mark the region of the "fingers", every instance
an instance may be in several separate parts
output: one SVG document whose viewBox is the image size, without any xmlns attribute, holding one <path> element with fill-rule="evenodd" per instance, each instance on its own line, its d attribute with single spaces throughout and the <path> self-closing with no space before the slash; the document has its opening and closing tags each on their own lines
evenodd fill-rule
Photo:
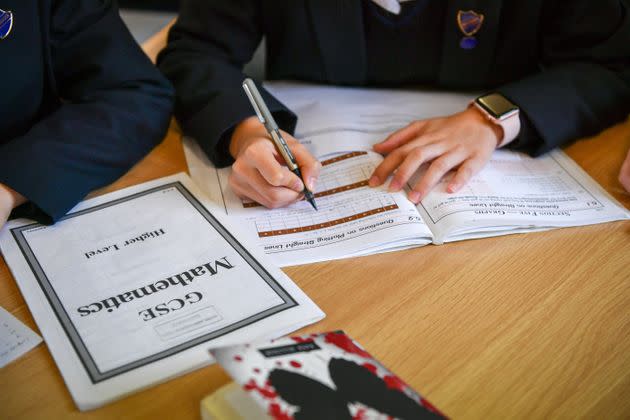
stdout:
<svg viewBox="0 0 630 420">
<path fill-rule="evenodd" d="M 404 151 L 398 149 L 388 155 L 375 170 L 370 178 L 368 183 L 370 187 L 374 187 L 382 184 L 397 167 L 403 162 L 404 158 Z"/>
<path fill-rule="evenodd" d="M 453 168 L 457 166 L 465 160 L 467 156 L 466 151 L 463 147 L 456 147 L 456 148 L 439 157 L 432 162 L 424 175 L 418 180 L 409 194 L 409 198 L 412 202 L 417 203 L 423 199 L 443 177 L 448 172 Z"/>
<path fill-rule="evenodd" d="M 265 139 L 250 145 L 235 162 L 233 170 L 242 174 L 247 173 L 252 175 L 251 168 L 255 168 L 269 185 L 279 187 L 285 187 L 298 192 L 303 190 L 303 185 L 300 179 L 285 166 L 281 165 L 274 156 L 276 152 L 272 143 Z"/>
<path fill-rule="evenodd" d="M 424 147 L 418 147 L 409 152 L 396 171 L 390 184 L 389 189 L 391 191 L 399 191 L 423 163 L 433 160 L 447 151 L 447 146 L 443 143 L 438 143 L 436 144 L 430 144 Z"/>
<path fill-rule="evenodd" d="M 270 208 L 282 207 L 292 203 L 299 199 L 304 188 L 302 180 L 279 161 L 277 151 L 271 141 L 264 137 L 250 139 L 240 151 L 232 167 L 232 172 L 229 179 L 230 186 L 239 197 L 253 200 Z M 287 142 L 293 153 L 305 179 L 312 184 L 310 188 L 314 188 L 319 175 L 320 165 L 305 148 L 289 135 L 285 134 Z"/>
<path fill-rule="evenodd" d="M 421 135 L 427 121 L 415 121 L 403 128 L 393 133 L 380 143 L 374 145 L 374 150 L 379 153 L 386 154 L 414 139 Z"/>
<path fill-rule="evenodd" d="M 452 169 L 459 168 L 447 187 L 448 192 L 457 191 L 479 171 L 490 157 L 496 146 L 496 135 L 486 118 L 481 118 L 479 112 L 469 109 L 449 116 L 414 122 L 389 136 L 383 143 L 374 146 L 374 150 L 388 154 L 383 161 L 375 170 L 369 183 L 371 187 L 381 184 L 393 173 L 390 191 L 398 191 L 424 163 L 431 162 L 427 170 L 415 184 L 409 195 L 409 199 L 417 203 L 424 198 L 439 181 Z"/>
<path fill-rule="evenodd" d="M 292 152 L 301 171 L 306 186 L 310 191 L 314 191 L 321 168 L 320 162 L 313 157 L 307 149 L 303 145 L 296 142 L 290 146 Z"/>
<path fill-rule="evenodd" d="M 258 170 L 264 181 L 271 186 L 280 187 L 285 187 L 296 192 L 301 192 L 303 189 L 303 184 L 299 177 L 297 176 L 286 167 L 277 162 L 276 158 L 270 157 L 272 158 L 261 159 L 255 163 L 254 167 Z"/>
<path fill-rule="evenodd" d="M 434 135 L 425 135 L 391 152 L 375 170 L 369 181 L 369 186 L 374 187 L 380 185 L 385 182 L 392 173 L 404 165 L 403 170 L 399 177 L 395 177 L 390 185 L 390 190 L 394 191 L 399 190 L 421 164 L 431 160 L 448 150 L 448 145 L 443 142 L 435 142 L 440 139 Z M 415 161 L 419 161 L 419 163 L 413 167 Z"/>
<path fill-rule="evenodd" d="M 455 175 L 449 183 L 446 189 L 447 192 L 452 193 L 456 192 L 469 182 L 471 178 L 482 169 L 486 162 L 486 160 L 479 158 L 471 158 L 462 163 L 458 169 Z"/>
<path fill-rule="evenodd" d="M 258 171 L 253 168 L 239 171 L 233 170 L 229 178 L 229 183 L 235 194 L 241 198 L 253 200 L 269 208 L 277 208 L 286 206 L 300 199 L 301 193 L 287 188 L 270 185 L 266 180 Z"/>
</svg>

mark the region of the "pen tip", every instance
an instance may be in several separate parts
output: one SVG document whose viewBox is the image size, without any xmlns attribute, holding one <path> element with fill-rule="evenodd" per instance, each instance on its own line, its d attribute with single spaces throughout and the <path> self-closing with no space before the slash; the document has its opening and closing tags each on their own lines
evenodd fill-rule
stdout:
<svg viewBox="0 0 630 420">
<path fill-rule="evenodd" d="M 308 201 L 315 210 L 318 211 L 317 204 L 316 206 L 314 194 L 312 192 L 305 188 L 303 192 L 305 197 L 306 201 Z"/>
</svg>

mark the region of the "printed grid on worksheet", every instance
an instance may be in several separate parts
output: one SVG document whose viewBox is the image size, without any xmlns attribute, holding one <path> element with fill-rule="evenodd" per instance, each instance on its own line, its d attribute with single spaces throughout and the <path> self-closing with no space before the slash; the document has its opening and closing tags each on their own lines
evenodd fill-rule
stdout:
<svg viewBox="0 0 630 420">
<path fill-rule="evenodd" d="M 256 216 L 254 222 L 259 237 L 276 236 L 309 231 L 330 227 L 368 217 L 374 215 L 398 209 L 397 204 L 390 194 L 368 187 L 368 180 L 374 169 L 375 163 L 366 152 L 353 152 L 322 162 L 323 167 L 315 194 L 318 210 L 314 210 L 309 203 L 302 201 L 286 208 L 266 211 Z"/>
<path fill-rule="evenodd" d="M 551 155 L 535 159 L 504 153 L 496 152 L 486 167 L 455 194 L 444 193 L 448 180 L 441 180 L 434 193 L 422 202 L 422 206 L 435 224 L 445 217 L 455 213 L 470 212 L 480 209 L 492 209 L 506 213 L 532 212 L 541 210 L 570 212 L 590 210 L 604 207 L 604 204 L 585 188 Z"/>
</svg>

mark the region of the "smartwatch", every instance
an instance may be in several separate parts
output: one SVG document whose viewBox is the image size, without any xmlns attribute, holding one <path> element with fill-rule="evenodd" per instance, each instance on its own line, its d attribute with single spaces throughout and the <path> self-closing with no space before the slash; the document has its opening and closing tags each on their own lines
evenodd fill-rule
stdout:
<svg viewBox="0 0 630 420">
<path fill-rule="evenodd" d="M 476 98 L 473 105 L 483 113 L 489 121 L 502 127 L 503 131 L 503 138 L 498 142 L 497 148 L 507 144 L 516 138 L 520 130 L 519 108 L 514 104 L 499 93 L 490 93 Z"/>
</svg>

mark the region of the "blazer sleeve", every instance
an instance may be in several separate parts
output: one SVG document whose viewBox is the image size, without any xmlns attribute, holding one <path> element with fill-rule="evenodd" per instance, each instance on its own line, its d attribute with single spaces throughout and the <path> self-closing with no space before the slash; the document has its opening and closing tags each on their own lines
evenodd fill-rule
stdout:
<svg viewBox="0 0 630 420">
<path fill-rule="evenodd" d="M 112 182 L 123 174 L 161 140 L 167 128 L 172 110 L 173 92 L 170 84 L 151 63 L 130 35 L 110 0 L 64 0 L 53 2 L 50 35 L 50 51 L 56 91 L 50 94 L 61 98 L 61 105 L 53 112 L 33 125 L 27 133 L 0 146 L 0 180 L 29 199 L 32 207 L 41 210 L 44 214 L 30 214 L 43 222 L 53 222 L 60 218 L 90 191 Z"/>
<path fill-rule="evenodd" d="M 620 0 L 581 0 L 568 3 L 561 1 L 547 1 L 543 9 L 543 32 L 541 36 L 541 72 L 501 87 L 497 90 L 521 108 L 522 124 L 521 134 L 513 146 L 536 156 L 578 138 L 593 135 L 628 116 L 630 112 L 630 18 L 628 7 Z"/>
<path fill-rule="evenodd" d="M 168 44 L 158 58 L 158 66 L 174 85 L 176 90 L 175 115 L 185 134 L 195 138 L 205 152 L 216 165 L 223 166 L 231 164 L 233 160 L 228 152 L 229 142 L 234 127 L 243 120 L 255 114 L 241 86 L 244 79 L 243 67 L 251 59 L 263 36 L 260 0 L 183 0 L 180 5 L 179 18 L 169 33 Z M 293 132 L 297 119 L 295 115 L 259 85 L 260 91 L 279 126 L 286 131 Z"/>
</svg>

